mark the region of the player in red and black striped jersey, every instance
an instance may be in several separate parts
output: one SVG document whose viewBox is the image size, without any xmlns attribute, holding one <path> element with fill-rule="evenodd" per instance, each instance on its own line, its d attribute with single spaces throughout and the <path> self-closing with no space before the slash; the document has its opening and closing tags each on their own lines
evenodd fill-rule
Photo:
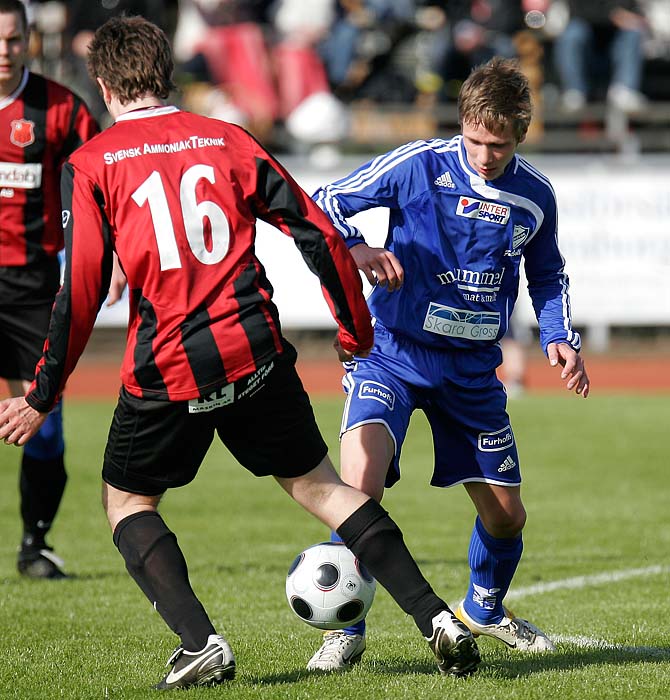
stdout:
<svg viewBox="0 0 670 700">
<path fill-rule="evenodd" d="M 60 174 L 62 163 L 79 146 L 98 131 L 96 123 L 81 100 L 65 87 L 26 69 L 28 30 L 24 6 L 20 0 L 0 0 L 0 376 L 8 380 L 13 396 L 23 395 L 32 380 L 37 362 L 41 356 L 55 294 L 60 286 L 60 267 L 57 254 L 63 247 L 60 195 Z M 59 562 L 46 544 L 45 538 L 59 506 L 66 482 L 61 406 L 58 402 L 37 435 L 25 446 L 21 464 L 20 486 L 23 535 L 18 561 L 19 572 L 27 576 L 57 578 L 62 577 Z"/>
<path fill-rule="evenodd" d="M 171 90 L 172 56 L 165 33 L 145 19 L 113 18 L 97 30 L 89 49 L 89 68 L 116 123 L 84 145 L 65 164 L 62 181 L 66 246 L 66 276 L 55 303 L 45 350 L 27 397 L 0 401 L 0 439 L 19 445 L 29 439 L 57 398 L 84 347 L 110 281 L 113 250 L 117 253 L 131 289 L 128 346 L 122 370 L 123 385 L 107 442 L 103 466 L 103 500 L 114 538 L 128 571 L 182 643 L 170 660 L 172 668 L 157 687 L 164 689 L 220 682 L 235 675 L 235 658 L 190 586 L 187 566 L 176 539 L 157 511 L 164 491 L 192 481 L 216 432 L 240 463 L 257 476 L 270 475 L 307 510 L 331 527 L 416 623 L 436 655 L 441 671 L 461 675 L 473 671 L 480 657 L 472 636 L 453 616 L 422 575 L 403 542 L 401 532 L 381 506 L 360 491 L 345 485 L 336 474 L 295 367 L 295 350 L 283 339 L 271 287 L 254 252 L 255 222 L 263 218 L 294 239 L 309 267 L 316 273 L 338 325 L 339 357 L 366 356 L 374 341 L 359 274 L 345 244 L 325 216 L 278 162 L 241 128 L 162 105 Z"/>
</svg>

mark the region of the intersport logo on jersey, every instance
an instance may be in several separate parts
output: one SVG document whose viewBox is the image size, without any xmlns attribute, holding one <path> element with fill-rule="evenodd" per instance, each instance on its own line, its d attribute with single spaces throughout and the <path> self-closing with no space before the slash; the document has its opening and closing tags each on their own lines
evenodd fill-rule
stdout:
<svg viewBox="0 0 670 700">
<path fill-rule="evenodd" d="M 507 223 L 509 219 L 511 210 L 509 206 L 493 202 L 465 197 L 461 197 L 458 202 L 456 212 L 458 216 L 492 222 L 499 225 L 503 225 Z"/>
</svg>

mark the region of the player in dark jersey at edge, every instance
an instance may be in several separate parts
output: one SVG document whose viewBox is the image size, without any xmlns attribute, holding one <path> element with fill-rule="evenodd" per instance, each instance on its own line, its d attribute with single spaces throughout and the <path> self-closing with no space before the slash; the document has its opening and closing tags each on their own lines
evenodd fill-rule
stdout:
<svg viewBox="0 0 670 700">
<path fill-rule="evenodd" d="M 462 133 L 450 139 L 418 140 L 401 146 L 366 163 L 347 176 L 318 190 L 314 196 L 345 240 L 359 268 L 374 287 L 367 300 L 375 320 L 375 346 L 367 356 L 349 364 L 343 383 L 347 392 L 342 425 L 340 464 L 343 480 L 378 499 L 400 479 L 400 454 L 413 411 L 423 410 L 432 428 L 434 463 L 431 485 L 442 488 L 463 484 L 477 512 L 469 546 L 470 585 L 455 614 L 476 634 L 493 637 L 518 651 L 528 653 L 551 652 L 555 647 L 549 637 L 528 620 L 518 617 L 502 604 L 522 555 L 526 514 L 521 498 L 519 456 L 506 405 L 505 390 L 495 373 L 502 360 L 499 342 L 504 336 L 518 293 L 521 259 L 538 322 L 542 348 L 570 391 L 587 398 L 591 385 L 580 350 L 580 335 L 572 327 L 569 282 L 558 245 L 556 197 L 549 180 L 515 152 L 525 137 L 532 116 L 528 82 L 515 61 L 496 58 L 470 72 L 459 93 L 458 110 Z M 327 633 L 307 669 L 337 672 L 351 667 L 366 650 L 365 620 L 345 630 Z M 388 235 L 383 248 L 371 248 L 349 218 L 375 206 L 389 209 Z"/>
<path fill-rule="evenodd" d="M 66 245 L 66 276 L 55 303 L 45 350 L 27 396 L 0 401 L 0 438 L 20 446 L 36 431 L 55 402 L 86 344 L 110 279 L 114 249 L 127 276 L 130 298 L 128 342 L 122 369 L 122 389 L 109 433 L 103 464 L 103 501 L 116 544 L 132 577 L 181 641 L 158 688 L 165 689 L 220 682 L 235 675 L 235 659 L 226 639 L 217 633 L 190 585 L 186 563 L 175 537 L 156 510 L 164 491 L 192 481 L 216 432 L 239 462 L 257 476 L 270 475 L 303 507 L 337 532 L 406 613 L 411 614 L 435 655 L 441 672 L 462 676 L 475 670 L 480 656 L 473 636 L 433 591 L 416 566 L 395 523 L 375 500 L 344 484 L 334 470 L 295 367 L 296 352 L 282 336 L 271 287 L 254 252 L 256 219 L 264 219 L 294 239 L 308 266 L 316 273 L 338 326 L 341 352 L 365 355 L 373 343 L 373 331 L 358 272 L 347 248 L 324 214 L 290 176 L 248 133 L 235 125 L 183 112 L 162 102 L 170 93 L 173 61 L 168 40 L 159 28 L 140 17 L 111 19 L 98 29 L 89 49 L 89 67 L 115 123 L 72 155 L 64 167 L 61 186 Z"/>
<path fill-rule="evenodd" d="M 59 185 L 61 164 L 74 150 L 98 131 L 97 125 L 80 99 L 63 86 L 26 69 L 29 32 L 25 7 L 20 0 L 0 0 L 0 376 L 7 379 L 12 396 L 22 396 L 28 388 L 43 348 L 54 298 L 60 284 L 58 253 L 63 247 Z M 41 578 L 63 578 L 62 563 L 45 540 L 61 502 L 66 482 L 61 405 L 57 402 L 39 432 L 23 449 L 20 472 L 20 510 L 23 523 L 23 534 L 18 556 L 18 571 L 25 576 Z"/>
</svg>

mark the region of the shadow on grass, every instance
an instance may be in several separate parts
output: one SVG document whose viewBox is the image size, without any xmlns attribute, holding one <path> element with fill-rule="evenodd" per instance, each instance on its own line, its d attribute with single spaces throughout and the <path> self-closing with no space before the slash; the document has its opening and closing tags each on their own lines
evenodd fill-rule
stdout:
<svg viewBox="0 0 670 700">
<path fill-rule="evenodd" d="M 670 649 L 638 647 L 623 647 L 612 649 L 604 649 L 572 650 L 539 656 L 531 655 L 509 659 L 483 661 L 475 677 L 502 680 L 513 680 L 549 671 L 570 671 L 589 666 L 608 666 L 629 665 L 633 663 L 648 663 L 667 664 L 670 659 Z M 438 674 L 435 664 L 428 661 L 410 661 L 401 658 L 377 659 L 368 662 L 364 661 L 356 668 L 363 674 L 391 676 L 427 675 L 434 676 Z M 312 681 L 333 678 L 332 674 L 307 672 L 303 667 L 282 673 L 265 675 L 259 674 L 244 678 L 251 684 L 274 685 L 301 682 L 308 678 Z M 460 678 L 450 677 L 452 683 L 467 683 L 469 678 Z"/>
</svg>

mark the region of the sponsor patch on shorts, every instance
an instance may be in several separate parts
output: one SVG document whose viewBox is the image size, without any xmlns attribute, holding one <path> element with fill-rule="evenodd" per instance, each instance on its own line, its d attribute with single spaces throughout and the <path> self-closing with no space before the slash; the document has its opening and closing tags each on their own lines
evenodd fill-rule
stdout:
<svg viewBox="0 0 670 700">
<path fill-rule="evenodd" d="M 234 384 L 229 384 L 218 389 L 205 397 L 189 400 L 188 405 L 188 412 L 191 414 L 208 412 L 233 403 L 234 399 Z"/>
<path fill-rule="evenodd" d="M 514 444 L 514 436 L 510 425 L 508 425 L 498 431 L 486 433 L 480 433 L 478 437 L 478 447 L 480 451 L 487 452 L 493 452 L 506 450 Z"/>
<path fill-rule="evenodd" d="M 258 369 L 253 373 L 235 382 L 222 387 L 203 398 L 189 400 L 189 413 L 197 413 L 208 412 L 221 407 L 251 396 L 263 387 L 266 379 L 275 366 L 276 362 L 272 361 Z"/>
<path fill-rule="evenodd" d="M 370 399 L 378 401 L 387 406 L 390 410 L 394 410 L 395 399 L 395 395 L 393 391 L 385 385 L 369 380 L 365 380 L 360 385 L 358 391 L 358 397 L 362 399 Z"/>
</svg>

